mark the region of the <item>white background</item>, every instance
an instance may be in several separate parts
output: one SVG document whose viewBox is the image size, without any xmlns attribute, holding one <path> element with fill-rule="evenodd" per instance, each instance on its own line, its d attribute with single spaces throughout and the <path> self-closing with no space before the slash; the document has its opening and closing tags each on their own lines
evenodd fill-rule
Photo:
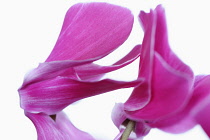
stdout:
<svg viewBox="0 0 210 140">
<path fill-rule="evenodd" d="M 23 110 L 19 106 L 19 97 L 17 91 L 21 84 L 24 76 L 26 72 L 35 67 L 46 59 L 53 47 L 56 41 L 61 28 L 64 16 L 69 7 L 73 4 L 80 1 L 72 0 L 16 0 L 0 1 L 0 63 L 1 67 L 0 72 L 0 107 L 1 111 L 0 118 L 0 140 L 36 140 L 36 131 L 30 120 L 24 116 Z M 107 58 L 98 62 L 103 65 L 109 65 L 122 56 L 135 45 L 141 43 L 143 35 L 141 28 L 138 22 L 137 16 L 140 10 L 144 10 L 149 11 L 150 8 L 155 8 L 157 4 L 162 4 L 166 9 L 170 43 L 172 48 L 178 56 L 194 70 L 195 74 L 210 74 L 210 53 L 209 55 L 210 39 L 210 15 L 209 17 L 210 10 L 208 0 L 178 0 L 174 1 L 170 0 L 161 1 L 155 0 L 107 0 L 107 1 L 130 8 L 133 12 L 135 16 L 135 22 L 134 31 L 131 36 L 123 46 Z M 110 117 L 112 108 L 115 102 L 125 101 L 132 89 L 123 89 L 117 91 L 108 93 L 78 102 L 65 109 L 66 112 L 77 127 L 94 135 L 102 140 L 111 140 L 119 132 L 112 123 Z M 207 136 L 203 133 L 199 126 L 198 126 L 186 133 L 178 135 L 169 134 L 153 129 L 148 136 L 145 137 L 145 140 L 153 140 L 157 139 L 166 140 L 208 140 Z M 136 78 L 137 70 L 138 60 L 123 70 L 118 71 L 108 74 L 107 77 L 122 80 L 131 80 Z M 84 3 L 90 0 L 83 0 Z"/>
</svg>

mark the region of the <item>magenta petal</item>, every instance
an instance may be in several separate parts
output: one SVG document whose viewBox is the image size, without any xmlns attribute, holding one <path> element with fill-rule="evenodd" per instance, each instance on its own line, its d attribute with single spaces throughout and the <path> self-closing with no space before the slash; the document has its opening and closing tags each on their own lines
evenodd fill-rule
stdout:
<svg viewBox="0 0 210 140">
<path fill-rule="evenodd" d="M 196 81 L 194 87 L 193 95 L 188 106 L 192 108 L 193 109 L 192 112 L 193 115 L 198 114 L 199 114 L 200 110 L 203 110 L 201 109 L 206 107 L 204 106 L 207 106 L 210 102 L 210 85 L 209 87 L 210 81 L 210 75 L 206 75 L 208 76 L 196 76 Z"/>
<path fill-rule="evenodd" d="M 142 11 L 140 15 L 140 18 L 142 22 L 145 33 L 142 45 L 140 62 L 139 69 L 139 75 L 138 77 L 143 79 L 146 81 L 139 86 L 140 87 L 135 88 L 128 100 L 125 103 L 125 109 L 131 111 L 133 111 L 144 107 L 149 101 L 151 97 L 151 89 L 152 71 L 153 67 L 154 51 L 154 47 L 155 39 L 154 37 L 156 25 L 155 17 L 155 13 L 152 11 L 148 14 Z M 138 92 L 141 91 L 141 93 Z"/>
<path fill-rule="evenodd" d="M 74 67 L 75 74 L 77 74 L 78 78 L 84 81 L 86 80 L 89 81 L 93 81 L 101 79 L 105 74 L 104 71 L 100 71 L 103 66 L 97 65 L 99 64 L 90 63 L 89 64 L 83 65 L 76 67 Z"/>
<path fill-rule="evenodd" d="M 122 135 L 123 131 L 124 133 L 125 127 L 124 125 L 123 127 L 123 122 L 127 119 L 128 119 L 125 112 L 124 111 L 124 105 L 122 103 L 118 103 L 117 105 L 116 103 L 112 111 L 112 120 L 115 125 L 119 130 L 120 131 L 118 135 L 115 138 L 115 140 L 119 140 Z M 136 140 L 140 138 L 142 138 L 149 133 L 149 132 L 151 128 L 143 121 L 137 121 L 134 129 L 133 136 L 131 134 L 130 140 L 135 140 L 136 138 Z"/>
<path fill-rule="evenodd" d="M 38 67 L 34 69 L 26 75 L 22 86 L 21 88 L 25 88 L 23 87 L 26 86 L 26 85 L 42 81 L 43 80 L 47 80 L 53 78 L 57 76 L 64 76 L 73 78 L 77 79 L 75 74 L 74 71 L 73 67 L 77 66 L 82 65 L 93 62 L 94 61 L 98 59 L 86 59 L 88 60 L 73 61 L 75 60 L 58 61 L 46 62 L 39 64 L 39 66 Z"/>
<path fill-rule="evenodd" d="M 131 31 L 133 24 L 133 15 L 129 9 L 114 5 L 106 3 L 80 3 L 71 7 L 66 14 L 62 29 L 56 44 L 52 52 L 46 61 L 69 60 L 67 59 L 76 60 L 81 60 L 93 58 L 101 56 L 105 56 L 114 50 L 122 44 L 128 37 Z"/>
<path fill-rule="evenodd" d="M 190 106 L 192 109 L 192 115 L 195 115 L 195 118 L 196 120 L 201 126 L 209 137 L 210 137 L 210 122 L 209 118 L 210 114 L 210 85 L 210 75 L 206 75 L 208 76 L 199 76 L 199 81 L 196 83 L 194 92 L 193 96 L 194 94 L 193 98 L 190 103 L 191 103 Z"/>
<path fill-rule="evenodd" d="M 145 34 L 142 46 L 142 49 L 140 63 L 139 78 L 145 79 L 145 82 L 134 90 L 130 97 L 125 104 L 125 109 L 129 115 L 130 118 L 135 119 L 143 119 L 148 120 L 159 119 L 167 116 L 178 111 L 185 106 L 191 96 L 192 92 L 191 93 L 194 78 L 192 70 L 177 57 L 170 49 L 167 38 L 167 34 L 165 16 L 164 9 L 159 5 L 155 10 L 148 13 L 141 12 L 140 17 L 141 18 Z"/>
<path fill-rule="evenodd" d="M 210 124 L 210 123 L 206 117 L 205 119 L 205 117 L 210 115 L 207 109 L 205 111 L 206 105 L 208 109 L 208 105 L 210 98 L 210 90 L 209 86 L 210 80 L 210 76 L 196 76 L 194 84 L 194 88 L 193 94 L 190 100 L 185 107 L 181 111 L 174 114 L 163 119 L 153 122 L 149 123 L 151 127 L 155 127 L 167 132 L 172 133 L 182 133 L 194 127 L 197 123 L 195 119 L 196 118 L 199 124 L 200 123 L 201 123 L 204 129 L 209 136 L 210 133 L 208 132 L 210 127 L 205 128 Z"/>
<path fill-rule="evenodd" d="M 135 88 L 134 89 L 131 95 L 128 99 L 124 104 L 124 109 L 127 111 L 135 111 L 142 108 L 150 101 L 151 97 L 150 85 L 149 83 L 144 80 L 146 79 L 142 79 L 143 82 L 137 87 Z M 140 92 L 142 93 L 139 93 Z"/>
<path fill-rule="evenodd" d="M 138 45 L 132 49 L 128 54 L 118 61 L 112 65 L 110 66 L 102 66 L 98 65 L 91 63 L 93 64 L 88 64 L 75 67 L 74 68 L 75 71 L 80 78 L 80 79 L 85 80 L 97 80 L 101 77 L 106 73 L 119 69 L 131 63 L 135 60 L 140 56 L 141 45 Z"/>
<path fill-rule="evenodd" d="M 190 67 L 183 63 L 174 53 L 171 49 L 169 45 L 168 38 L 168 34 L 166 22 L 165 11 L 164 9 L 160 4 L 155 10 L 157 18 L 156 22 L 155 45 L 154 49 L 166 62 L 169 65 L 174 69 L 177 70 L 177 71 L 187 75 L 193 77 L 193 73 Z"/>
<path fill-rule="evenodd" d="M 176 134 L 183 133 L 189 130 L 195 126 L 196 126 L 197 123 L 196 122 L 192 116 L 189 112 L 190 110 L 185 109 L 180 112 L 174 114 L 163 119 L 161 119 L 157 121 L 152 122 L 149 124 L 151 127 L 160 129 L 166 132 Z"/>
<path fill-rule="evenodd" d="M 75 140 L 94 140 L 94 138 L 90 135 L 89 134 L 78 129 L 74 126 L 63 112 L 61 112 L 56 115 L 56 119 L 55 121 L 48 115 L 42 113 L 36 114 L 25 112 L 26 116 L 33 122 L 36 128 L 38 137 L 38 140 L 66 140 L 70 139 Z"/>
<path fill-rule="evenodd" d="M 125 128 L 126 127 L 122 126 L 123 122 L 127 119 L 126 115 L 123 109 L 124 108 L 122 103 L 116 103 L 113 109 L 111 114 L 111 118 L 116 127 L 119 129 L 119 133 L 118 134 L 114 139 L 115 140 L 120 140 L 121 137 L 125 129 Z"/>
<path fill-rule="evenodd" d="M 120 127 L 122 124 L 127 118 L 127 117 L 124 111 L 124 105 L 122 103 L 118 103 L 116 104 L 115 104 L 114 108 L 113 108 L 111 117 L 113 122 L 118 129 L 120 129 Z"/>
<path fill-rule="evenodd" d="M 155 56 L 154 67 L 152 91 L 152 97 L 149 103 L 143 108 L 135 111 L 129 112 L 127 113 L 133 117 L 131 118 L 139 118 L 149 120 L 156 119 L 169 115 L 178 111 L 183 107 L 185 106 L 189 99 L 191 97 L 193 80 L 191 78 L 184 74 L 180 73 L 176 71 L 168 65 L 167 64 L 157 53 Z M 139 93 L 142 91 L 138 91 Z"/>
<path fill-rule="evenodd" d="M 210 102 L 209 104 L 210 96 L 210 90 L 209 86 L 210 80 L 210 75 L 206 76 L 200 75 L 195 77 L 194 88 L 193 94 L 187 105 L 181 111 L 161 120 L 159 120 L 155 122 L 150 124 L 152 127 L 156 127 L 164 131 L 172 133 L 181 133 L 186 131 L 190 129 L 196 125 L 198 123 L 200 123 L 203 128 L 210 137 L 210 122 L 208 118 L 210 114 L 209 110 Z"/>
<path fill-rule="evenodd" d="M 150 132 L 151 128 L 145 121 L 138 121 L 140 122 L 136 122 L 135 131 L 136 135 L 138 138 L 142 138 L 148 134 Z"/>
<path fill-rule="evenodd" d="M 138 45 L 136 46 L 126 55 L 118 61 L 112 65 L 121 65 L 125 63 L 128 64 L 126 63 L 130 64 L 132 61 L 133 63 L 133 59 L 134 60 L 140 56 L 141 50 L 141 45 Z"/>
<path fill-rule="evenodd" d="M 200 125 L 208 136 L 210 139 L 210 122 L 209 118 L 210 114 L 210 103 L 208 104 L 200 110 L 196 116 L 196 120 Z M 210 101 L 210 98 L 209 99 Z"/>
<path fill-rule="evenodd" d="M 65 77 L 56 77 L 56 78 L 49 80 L 41 81 L 27 86 L 23 89 L 19 90 L 21 102 L 21 107 L 25 110 L 29 112 L 43 112 L 50 115 L 51 114 L 55 114 L 63 109 L 70 104 L 81 99 L 92 96 L 118 89 L 122 88 L 126 88 L 133 87 L 138 85 L 140 81 L 134 81 L 128 82 L 116 81 L 107 79 L 99 81 L 91 82 L 87 82 L 75 80 Z"/>
</svg>

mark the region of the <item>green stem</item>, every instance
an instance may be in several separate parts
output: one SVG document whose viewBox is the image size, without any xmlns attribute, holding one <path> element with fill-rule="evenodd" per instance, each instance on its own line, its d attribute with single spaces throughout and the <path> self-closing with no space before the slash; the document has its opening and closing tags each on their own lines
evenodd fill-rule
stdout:
<svg viewBox="0 0 210 140">
<path fill-rule="evenodd" d="M 130 119 L 123 134 L 122 135 L 121 139 L 119 140 L 127 140 L 129 137 L 135 126 L 135 122 L 131 120 Z"/>
</svg>

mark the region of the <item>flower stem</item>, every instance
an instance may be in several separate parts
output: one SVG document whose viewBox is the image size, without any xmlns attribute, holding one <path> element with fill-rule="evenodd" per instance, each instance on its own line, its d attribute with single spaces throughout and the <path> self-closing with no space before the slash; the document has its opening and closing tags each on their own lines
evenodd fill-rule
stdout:
<svg viewBox="0 0 210 140">
<path fill-rule="evenodd" d="M 120 140 L 127 140 L 129 137 L 135 126 L 135 122 L 131 120 L 129 120 L 129 121 L 124 132 L 123 132 L 122 136 Z"/>
</svg>

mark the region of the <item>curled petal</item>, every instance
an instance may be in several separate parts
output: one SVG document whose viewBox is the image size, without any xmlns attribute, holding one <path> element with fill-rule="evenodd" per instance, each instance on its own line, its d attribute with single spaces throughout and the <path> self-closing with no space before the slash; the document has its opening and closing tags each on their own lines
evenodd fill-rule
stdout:
<svg viewBox="0 0 210 140">
<path fill-rule="evenodd" d="M 210 123 L 209 119 L 210 113 L 209 107 L 210 109 L 210 103 L 209 103 L 201 109 L 196 116 L 196 120 L 200 125 L 208 136 L 210 139 Z"/>
<path fill-rule="evenodd" d="M 91 2 L 93 3 L 80 3 L 75 5 L 70 8 L 66 14 L 61 32 L 54 48 L 49 57 L 47 58 L 47 62 L 51 61 L 64 60 L 81 60 L 105 56 L 114 50 L 122 44 L 128 37 L 131 31 L 133 24 L 133 15 L 129 9 L 114 5 L 106 3 L 97 3 Z"/>
<path fill-rule="evenodd" d="M 137 110 L 142 108 L 150 101 L 151 97 L 150 88 L 151 90 L 149 83 L 144 80 L 146 79 L 143 79 L 143 81 L 138 87 L 134 88 L 134 89 L 131 95 L 128 99 L 124 104 L 124 109 L 128 112 L 136 111 Z M 139 93 L 140 92 L 142 93 Z"/>
<path fill-rule="evenodd" d="M 47 80 L 57 76 L 63 76 L 75 79 L 81 78 L 79 79 L 84 80 L 90 80 L 92 79 L 97 80 L 105 74 L 105 73 L 113 71 L 121 68 L 131 63 L 136 59 L 139 57 L 140 53 L 141 46 L 139 45 L 135 47 L 127 54 L 127 55 L 112 65 L 110 66 L 102 66 L 94 64 L 92 62 L 97 60 L 101 58 L 100 57 L 92 59 L 82 60 L 74 60 L 56 61 L 41 63 L 40 63 L 38 67 L 34 69 L 26 75 L 23 84 L 21 88 L 29 84 L 38 82 L 43 80 Z"/>
<path fill-rule="evenodd" d="M 74 71 L 73 67 L 80 66 L 78 65 L 83 65 L 89 63 L 90 63 L 100 58 L 97 58 L 95 59 L 80 60 L 76 61 L 72 60 L 60 61 L 56 61 L 40 63 L 38 67 L 34 69 L 26 75 L 22 86 L 21 88 L 23 88 L 27 85 L 31 84 L 45 80 L 47 80 L 53 78 L 57 76 L 64 76 L 73 78 L 77 79 L 75 74 Z"/>
<path fill-rule="evenodd" d="M 172 51 L 169 46 L 167 37 L 167 29 L 166 25 L 164 9 L 159 5 L 154 11 L 152 10 L 148 13 L 141 12 L 140 15 L 145 33 L 145 34 L 142 46 L 141 58 L 140 63 L 139 78 L 145 79 L 145 82 L 134 90 L 130 97 L 125 104 L 125 108 L 127 112 L 132 119 L 145 119 L 147 120 L 160 119 L 167 116 L 172 114 L 182 109 L 190 99 L 192 95 L 192 89 L 194 78 L 193 73 L 189 66 L 183 63 Z"/>
<path fill-rule="evenodd" d="M 165 12 L 164 8 L 160 5 L 155 9 L 156 15 L 157 17 L 156 22 L 155 39 L 155 46 L 154 48 L 157 53 L 165 60 L 168 65 L 169 65 L 175 70 L 180 73 L 185 74 L 192 78 L 194 76 L 192 71 L 190 67 L 183 63 L 174 53 L 171 49 L 168 40 L 168 34 L 166 22 Z"/>
<path fill-rule="evenodd" d="M 125 129 L 124 123 L 126 126 L 126 122 L 128 118 L 126 115 L 126 113 L 124 111 L 124 105 L 121 103 L 116 103 L 112 111 L 112 120 L 115 125 L 119 130 L 120 131 L 118 135 L 115 138 L 115 140 L 120 140 L 121 137 Z M 142 120 L 143 121 L 136 121 L 135 123 L 135 127 L 129 138 L 129 140 L 138 140 L 143 139 L 143 137 L 147 135 L 149 132 L 151 128 Z"/>
<path fill-rule="evenodd" d="M 128 54 L 118 61 L 112 65 L 110 66 L 102 66 L 98 65 L 91 63 L 93 64 L 88 64 L 75 67 L 74 69 L 77 74 L 80 78 L 80 79 L 85 80 L 89 80 L 91 79 L 96 80 L 103 76 L 104 74 L 121 68 L 131 63 L 135 60 L 140 56 L 141 45 L 138 45 L 132 49 Z"/>
<path fill-rule="evenodd" d="M 153 128 L 157 128 L 161 130 L 169 133 L 178 134 L 183 133 L 191 129 L 195 126 L 197 125 L 197 124 L 193 117 L 189 114 L 189 110 L 185 109 L 175 114 L 169 116 L 163 119 L 158 120 L 153 122 L 149 122 L 151 123 L 147 124 Z"/>
<path fill-rule="evenodd" d="M 118 89 L 123 88 L 127 88 L 136 86 L 141 82 L 140 80 L 136 81 L 127 82 L 117 81 L 107 79 L 99 81 L 92 82 L 88 82 L 80 81 L 64 77 L 56 77 L 56 78 L 49 80 L 42 81 L 31 85 L 29 85 L 23 89 L 19 90 L 21 102 L 21 107 L 25 110 L 29 112 L 43 112 L 50 115 L 55 114 L 63 109 L 70 104 L 81 99 L 92 96 Z"/>
<path fill-rule="evenodd" d="M 138 121 L 140 122 L 136 122 L 135 131 L 137 139 L 138 138 L 142 138 L 142 140 L 144 136 L 145 136 L 150 132 L 151 128 L 145 121 Z"/>
<path fill-rule="evenodd" d="M 199 77 L 199 82 L 196 83 L 194 92 L 193 97 L 194 100 L 191 101 L 190 107 L 192 107 L 192 115 L 195 115 L 195 118 L 196 120 L 201 126 L 209 137 L 210 137 L 210 123 L 209 119 L 210 113 L 209 107 L 210 109 L 210 86 L 209 88 L 210 80 L 210 75 L 207 75 L 207 76 L 200 78 Z"/>
<path fill-rule="evenodd" d="M 38 140 L 65 140 L 69 139 L 76 140 L 94 140 L 94 138 L 90 135 L 87 133 L 80 130 L 75 127 L 63 112 L 58 113 L 56 116 L 56 120 L 54 121 L 50 116 L 43 113 L 33 114 L 34 113 L 25 112 L 26 116 L 33 122 L 36 128 L 38 137 Z"/>
<path fill-rule="evenodd" d="M 152 11 L 148 14 L 142 11 L 139 16 L 145 33 L 142 45 L 140 62 L 139 69 L 139 77 L 143 78 L 146 81 L 139 86 L 140 87 L 135 88 L 128 100 L 125 103 L 125 109 L 131 111 L 133 111 L 144 107 L 149 101 L 151 97 L 151 85 L 153 65 L 154 53 L 154 48 L 155 38 L 154 38 L 156 26 L 156 16 L 154 12 Z M 141 91 L 141 93 L 138 92 Z"/>
<path fill-rule="evenodd" d="M 120 127 L 127 118 L 127 117 L 124 111 L 124 105 L 122 103 L 119 103 L 115 104 L 115 105 L 112 111 L 111 117 L 113 122 L 118 129 L 120 129 Z"/>
<path fill-rule="evenodd" d="M 210 90 L 209 86 L 210 80 L 210 76 L 208 76 L 200 75 L 195 77 L 194 88 L 193 94 L 187 105 L 186 105 L 184 109 L 179 112 L 161 120 L 151 123 L 149 124 L 153 127 L 156 127 L 164 131 L 172 133 L 182 133 L 192 128 L 199 122 L 209 136 L 210 134 L 209 132 L 210 128 L 208 126 L 210 123 L 209 119 L 205 118 L 210 115 L 208 110 L 210 97 Z"/>
<path fill-rule="evenodd" d="M 129 116 L 131 115 L 133 119 L 135 118 L 139 118 L 147 120 L 159 119 L 175 113 L 184 107 L 189 100 L 191 96 L 192 92 L 193 79 L 192 79 L 185 75 L 176 71 L 168 65 L 167 64 L 157 53 L 155 56 L 153 76 L 152 95 L 152 97 L 150 101 L 144 108 L 134 111 L 128 111 Z M 137 92 L 141 93 L 141 90 Z"/>
<path fill-rule="evenodd" d="M 209 88 L 210 80 L 210 75 L 205 76 L 201 75 L 203 76 L 196 76 L 196 81 L 194 87 L 193 95 L 191 100 L 190 101 L 189 106 L 194 109 L 192 111 L 191 113 L 194 114 L 192 115 L 199 114 L 198 112 L 207 105 L 209 104 L 210 96 L 210 86 Z"/>
</svg>

